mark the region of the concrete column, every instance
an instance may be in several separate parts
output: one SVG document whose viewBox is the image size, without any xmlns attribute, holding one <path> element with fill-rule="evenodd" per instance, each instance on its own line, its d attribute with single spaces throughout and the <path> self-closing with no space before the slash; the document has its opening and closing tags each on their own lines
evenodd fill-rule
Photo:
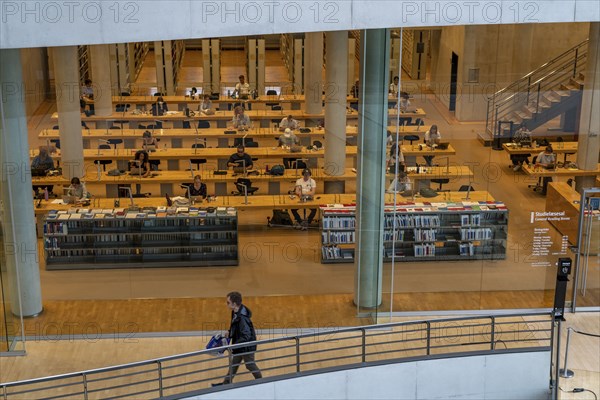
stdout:
<svg viewBox="0 0 600 400">
<path fill-rule="evenodd" d="M 4 248 L 6 259 L 11 311 L 17 316 L 35 316 L 42 311 L 41 291 L 34 211 L 32 197 L 32 184 L 30 168 L 27 125 L 23 87 L 21 58 L 19 48 L 18 49 L 0 50 L 0 89 L 2 102 L 0 106 L 0 131 L 1 173 L 2 187 L 1 196 L 4 208 Z"/>
<path fill-rule="evenodd" d="M 58 123 L 60 131 L 61 155 L 61 166 L 63 170 L 63 177 L 70 179 L 74 177 L 80 177 L 85 176 L 84 165 L 81 118 L 79 99 L 80 95 L 79 80 L 79 72 L 76 46 L 53 47 L 53 55 L 58 117 Z"/>
<path fill-rule="evenodd" d="M 329 175 L 338 176 L 344 174 L 346 155 L 346 104 L 348 61 L 348 32 L 344 31 L 326 32 L 326 46 L 327 50 L 325 94 L 325 155 L 324 159 L 325 173 Z M 329 181 L 325 180 L 325 193 L 344 193 L 344 181 Z"/>
<path fill-rule="evenodd" d="M 584 90 L 581 109 L 580 124 L 578 142 L 577 163 L 580 168 L 586 170 L 593 170 L 597 169 L 599 160 L 600 144 L 600 116 L 598 112 L 600 108 L 600 22 L 592 22 L 590 26 L 588 52 L 585 73 Z M 595 186 L 595 176 L 585 176 L 583 177 L 576 177 L 576 189 L 579 193 L 583 188 Z"/>
<path fill-rule="evenodd" d="M 90 46 L 91 63 L 94 92 L 94 100 L 95 114 L 99 116 L 110 116 L 112 113 L 112 90 L 110 72 L 110 57 L 108 45 L 102 44 L 104 45 L 94 45 Z"/>
<path fill-rule="evenodd" d="M 389 72 L 389 33 L 387 29 L 362 30 L 361 50 L 360 85 L 358 139 L 358 157 L 356 227 L 357 232 L 355 262 L 355 285 L 354 302 L 361 308 L 374 308 L 381 304 L 383 270 L 382 266 L 383 256 L 382 252 L 385 176 L 385 144 L 387 121 L 388 78 Z"/>
<path fill-rule="evenodd" d="M 305 43 L 304 70 L 305 76 L 304 83 L 305 105 L 305 113 L 318 114 L 322 113 L 322 95 L 323 87 L 322 78 L 323 56 L 323 32 L 305 33 Z"/>
</svg>

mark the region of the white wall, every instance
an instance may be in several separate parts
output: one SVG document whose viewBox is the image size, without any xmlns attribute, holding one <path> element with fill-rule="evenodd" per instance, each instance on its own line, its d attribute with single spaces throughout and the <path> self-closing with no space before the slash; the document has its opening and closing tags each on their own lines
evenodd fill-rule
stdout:
<svg viewBox="0 0 600 400">
<path fill-rule="evenodd" d="M 453 399 L 536 400 L 549 399 L 550 352 L 536 352 L 441 359 L 395 364 L 327 373 L 232 389 L 189 398 L 191 400 L 207 399 L 216 400 L 237 398 L 274 400 L 283 399 L 374 399 Z"/>
<path fill-rule="evenodd" d="M 470 1 L 345 0 L 341 1 L 231 1 L 166 0 L 110 1 L 28 1 L 0 0 L 0 48 L 14 48 L 168 40 L 280 33 L 346 30 L 397 27 L 531 23 L 536 22 L 587 22 L 600 20 L 600 4 L 595 0 L 511 1 L 488 0 Z"/>
</svg>

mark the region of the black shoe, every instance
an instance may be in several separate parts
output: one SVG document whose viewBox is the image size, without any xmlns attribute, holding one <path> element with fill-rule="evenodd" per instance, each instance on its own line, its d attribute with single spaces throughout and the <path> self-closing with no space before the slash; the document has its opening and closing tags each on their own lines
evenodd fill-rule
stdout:
<svg viewBox="0 0 600 400">
<path fill-rule="evenodd" d="M 224 385 L 224 383 L 220 382 L 222 383 L 212 383 L 211 385 L 212 387 L 216 387 Z"/>
<path fill-rule="evenodd" d="M 171 199 L 169 195 L 168 196 L 168 192 L 165 196 L 166 196 L 167 206 L 169 207 L 173 206 L 171 205 L 173 204 Z"/>
</svg>

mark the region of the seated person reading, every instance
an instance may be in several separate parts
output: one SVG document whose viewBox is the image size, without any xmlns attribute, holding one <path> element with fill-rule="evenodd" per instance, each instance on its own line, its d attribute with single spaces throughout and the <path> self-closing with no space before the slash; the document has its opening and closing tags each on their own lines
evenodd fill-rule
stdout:
<svg viewBox="0 0 600 400">
<path fill-rule="evenodd" d="M 521 125 L 514 134 L 513 138 L 513 142 L 521 147 L 531 147 L 532 142 L 530 133 L 524 125 Z M 523 163 L 528 163 L 528 158 L 532 155 L 528 154 L 515 154 L 510 156 L 510 158 L 513 164 L 513 170 L 516 172 L 522 168 Z"/>
<path fill-rule="evenodd" d="M 186 190 L 185 196 L 188 197 L 188 191 L 190 196 L 193 198 L 196 197 L 201 197 L 202 199 L 206 199 L 207 195 L 207 187 L 205 183 L 201 182 L 201 176 L 199 175 L 195 175 L 193 184 L 189 185 L 189 190 L 190 191 Z"/>
<path fill-rule="evenodd" d="M 48 148 L 44 146 L 45 147 L 40 147 L 39 154 L 32 160 L 31 167 L 31 172 L 32 176 L 46 176 L 48 171 L 54 169 L 54 163 L 51 157 L 48 152 Z M 49 193 L 51 193 L 53 189 L 53 186 L 43 185 L 33 185 L 33 189 L 37 197 L 39 189 L 46 188 Z"/>
<path fill-rule="evenodd" d="M 236 106 L 234 110 L 234 115 L 232 120 L 232 124 L 233 128 L 240 130 L 249 130 L 251 123 L 249 116 L 244 113 L 244 108 L 240 106 Z"/>
<path fill-rule="evenodd" d="M 391 193 L 400 193 L 412 190 L 412 183 L 406 173 L 403 169 L 399 171 L 398 176 L 394 178 L 394 179 L 389 186 L 386 192 Z"/>
<path fill-rule="evenodd" d="M 300 178 L 296 181 L 295 190 L 295 194 L 302 200 L 312 199 L 315 194 L 316 188 L 316 184 L 315 180 L 311 178 L 311 170 L 307 168 L 302 171 L 302 178 Z M 297 223 L 296 228 L 298 229 L 307 230 L 308 225 L 310 224 L 316 215 L 317 209 L 313 207 L 310 211 L 309 215 L 305 221 L 300 216 L 297 209 L 292 209 L 291 211 Z"/>
<path fill-rule="evenodd" d="M 441 139 L 441 134 L 438 130 L 437 125 L 432 125 L 429 131 L 425 132 L 425 144 L 429 147 L 433 148 L 435 144 L 436 145 L 440 143 Z M 432 166 L 432 161 L 435 156 L 424 156 L 425 161 L 428 166 Z"/>
<path fill-rule="evenodd" d="M 67 194 L 69 196 L 73 196 L 76 202 L 82 202 L 88 199 L 90 195 L 86 188 L 85 183 L 81 182 L 78 177 L 74 177 L 71 179 L 71 183 L 68 189 Z"/>
<path fill-rule="evenodd" d="M 281 131 L 285 131 L 286 129 L 295 130 L 299 128 L 299 124 L 297 120 L 293 119 L 292 115 L 288 115 L 288 116 L 282 119 L 279 125 L 279 130 Z"/>
<path fill-rule="evenodd" d="M 156 150 L 158 145 L 158 141 L 156 138 L 152 137 L 152 133 L 150 131 L 146 130 L 143 134 L 142 136 L 143 142 L 142 148 L 147 151 L 154 151 Z"/>
<path fill-rule="evenodd" d="M 157 101 L 153 103 L 151 107 L 152 115 L 156 116 L 160 116 L 165 114 L 168 110 L 168 107 L 164 100 L 162 96 L 158 96 Z"/>
<path fill-rule="evenodd" d="M 538 155 L 536 159 L 536 166 L 540 166 L 546 169 L 551 169 L 555 167 L 556 161 L 556 156 L 553 152 L 553 149 L 551 145 L 548 145 L 543 152 Z M 543 177 L 542 195 L 546 195 L 548 183 L 552 181 L 552 177 Z"/>
<path fill-rule="evenodd" d="M 234 167 L 234 171 L 239 172 L 244 172 L 244 166 L 246 170 L 253 168 L 253 162 L 251 156 L 245 152 L 244 146 L 238 146 L 236 153 L 232 154 L 228 160 L 227 165 L 229 167 Z"/>
<path fill-rule="evenodd" d="M 133 162 L 130 162 L 130 175 L 140 176 L 144 178 L 149 176 L 151 169 L 148 152 L 144 150 L 138 150 L 135 154 Z"/>
<path fill-rule="evenodd" d="M 284 146 L 289 148 L 299 145 L 299 138 L 292 132 L 290 128 L 286 128 L 284 133 L 280 135 L 279 140 L 279 145 Z M 284 167 L 287 169 L 291 168 L 292 163 L 297 159 L 295 158 L 291 158 L 285 157 L 287 158 L 283 158 Z"/>
<path fill-rule="evenodd" d="M 201 112 L 202 114 L 209 115 L 214 114 L 214 110 L 212 108 L 212 103 L 210 99 L 210 95 L 206 94 L 203 97 L 201 102 L 199 103 L 197 111 Z"/>
</svg>

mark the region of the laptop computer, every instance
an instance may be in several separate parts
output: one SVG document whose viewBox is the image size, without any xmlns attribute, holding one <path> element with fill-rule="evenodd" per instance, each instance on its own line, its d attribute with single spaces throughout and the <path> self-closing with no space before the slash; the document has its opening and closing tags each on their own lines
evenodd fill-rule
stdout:
<svg viewBox="0 0 600 400">
<path fill-rule="evenodd" d="M 47 176 L 47 174 L 48 170 L 40 168 L 36 168 L 31 170 L 31 176 L 34 177 L 43 177 Z"/>
<path fill-rule="evenodd" d="M 233 167 L 233 172 L 236 174 L 241 174 L 245 173 L 245 168 L 241 166 L 235 166 L 237 167 Z"/>
<path fill-rule="evenodd" d="M 66 204 L 75 204 L 77 200 L 76 196 L 68 195 L 63 195 L 62 198 L 63 203 Z"/>
<path fill-rule="evenodd" d="M 450 143 L 448 142 L 441 142 L 437 144 L 437 149 L 441 150 L 445 150 L 449 148 L 448 147 Z"/>
</svg>

